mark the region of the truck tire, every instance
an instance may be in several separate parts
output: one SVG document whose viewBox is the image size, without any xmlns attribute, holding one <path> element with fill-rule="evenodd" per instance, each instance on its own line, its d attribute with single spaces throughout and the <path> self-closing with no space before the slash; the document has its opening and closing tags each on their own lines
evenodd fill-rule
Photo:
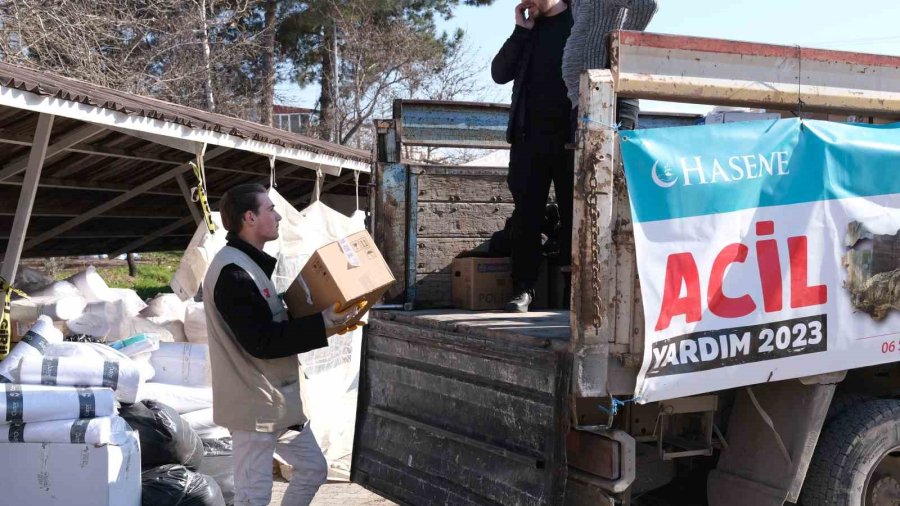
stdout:
<svg viewBox="0 0 900 506">
<path fill-rule="evenodd" d="M 871 401 L 877 399 L 873 396 L 868 394 L 849 392 L 836 392 L 829 407 L 826 417 L 825 423 L 827 424 L 852 408 L 856 405 Z"/>
<path fill-rule="evenodd" d="M 856 406 L 833 420 L 821 434 L 807 474 L 801 497 L 801 505 L 808 506 L 876 506 L 900 504 L 900 431 L 896 430 L 900 422 L 900 400 L 873 400 Z"/>
</svg>

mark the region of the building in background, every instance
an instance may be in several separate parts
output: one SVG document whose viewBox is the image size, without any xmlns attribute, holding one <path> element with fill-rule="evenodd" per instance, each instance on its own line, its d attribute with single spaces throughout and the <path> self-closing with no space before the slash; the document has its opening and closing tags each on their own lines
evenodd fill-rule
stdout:
<svg viewBox="0 0 900 506">
<path fill-rule="evenodd" d="M 273 105 L 273 125 L 278 128 L 294 133 L 304 134 L 308 133 L 313 122 L 313 119 L 316 114 L 315 110 L 306 108 L 295 107 L 280 105 Z"/>
</svg>

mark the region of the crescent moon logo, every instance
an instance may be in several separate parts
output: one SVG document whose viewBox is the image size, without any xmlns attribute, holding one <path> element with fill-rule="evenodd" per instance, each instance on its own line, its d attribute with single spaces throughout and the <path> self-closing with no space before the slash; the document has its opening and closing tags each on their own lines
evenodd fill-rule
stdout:
<svg viewBox="0 0 900 506">
<path fill-rule="evenodd" d="M 671 181 L 665 181 L 660 178 L 657 169 L 660 162 L 656 161 L 653 166 L 651 170 L 651 177 L 654 183 L 658 186 L 662 188 L 669 188 L 675 185 L 677 181 L 677 177 L 672 179 Z"/>
</svg>

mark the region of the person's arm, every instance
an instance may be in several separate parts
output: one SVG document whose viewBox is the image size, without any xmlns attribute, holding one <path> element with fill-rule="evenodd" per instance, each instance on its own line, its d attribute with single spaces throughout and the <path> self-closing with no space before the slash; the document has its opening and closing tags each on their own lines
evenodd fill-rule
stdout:
<svg viewBox="0 0 900 506">
<path fill-rule="evenodd" d="M 256 284 L 246 271 L 234 264 L 230 264 L 222 269 L 215 288 L 214 299 L 215 307 L 223 318 L 242 347 L 251 355 L 260 359 L 271 359 L 285 357 L 328 346 L 324 320 L 320 313 L 281 322 L 272 321 L 273 316 L 268 303 L 260 292 Z"/>
<path fill-rule="evenodd" d="M 524 48 L 535 22 L 531 19 L 526 20 L 524 16 L 525 8 L 524 4 L 518 4 L 515 9 L 516 26 L 512 34 L 505 42 L 497 54 L 492 61 L 491 70 L 492 79 L 498 84 L 505 84 L 513 80 L 516 76 L 516 71 Z"/>
<path fill-rule="evenodd" d="M 623 29 L 625 30 L 644 31 L 647 27 L 657 11 L 658 7 L 657 0 L 632 0 L 628 9 Z"/>
</svg>

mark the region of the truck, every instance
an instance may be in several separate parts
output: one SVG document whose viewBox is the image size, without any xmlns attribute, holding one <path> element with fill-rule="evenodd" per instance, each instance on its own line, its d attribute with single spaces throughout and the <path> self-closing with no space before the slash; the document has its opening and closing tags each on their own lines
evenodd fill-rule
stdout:
<svg viewBox="0 0 900 506">
<path fill-rule="evenodd" d="M 875 55 L 680 36 L 621 31 L 610 34 L 611 69 L 588 70 L 582 75 L 575 171 L 572 267 L 548 270 L 551 288 L 570 278 L 571 298 L 562 301 L 562 288 L 548 298 L 557 308 L 517 314 L 455 310 L 449 298 L 453 258 L 465 251 L 482 249 L 513 210 L 504 167 L 449 166 L 417 161 L 407 155 L 411 147 L 509 148 L 504 139 L 508 108 L 497 104 L 397 101 L 392 119 L 377 120 L 377 158 L 370 204 L 375 238 L 399 282 L 374 312 L 363 343 L 359 403 L 351 480 L 400 504 L 554 505 L 683 504 L 740 505 L 898 505 L 900 498 L 900 370 L 893 358 L 816 375 L 789 370 L 776 379 L 720 388 L 710 385 L 703 394 L 643 401 L 634 397 L 651 329 L 646 329 L 633 222 L 614 111 L 617 97 L 761 108 L 788 116 L 825 120 L 888 123 L 900 113 L 900 58 Z M 697 117 L 642 115 L 642 127 L 692 125 Z"/>
</svg>

